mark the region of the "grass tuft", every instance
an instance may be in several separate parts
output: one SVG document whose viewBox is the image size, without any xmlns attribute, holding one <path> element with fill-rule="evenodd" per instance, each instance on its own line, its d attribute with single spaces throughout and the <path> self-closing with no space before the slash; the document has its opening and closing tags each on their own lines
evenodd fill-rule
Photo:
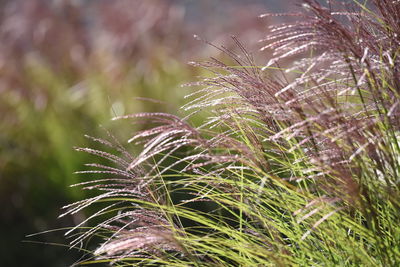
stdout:
<svg viewBox="0 0 400 267">
<path fill-rule="evenodd" d="M 69 205 L 66 213 L 74 213 L 92 205 L 100 205 L 99 211 L 86 220 L 98 217 L 105 219 L 72 240 L 72 247 L 97 235 L 103 240 L 94 253 L 99 261 L 108 261 L 117 265 L 130 264 L 180 266 L 398 266 L 400 257 L 400 212 L 400 95 L 400 45 L 400 4 L 396 1 L 386 0 L 346 3 L 329 1 L 324 5 L 312 0 L 304 0 L 304 13 L 288 14 L 295 21 L 271 26 L 263 50 L 272 50 L 272 58 L 263 66 L 259 66 L 252 56 L 235 37 L 238 54 L 223 47 L 217 48 L 231 58 L 235 65 L 229 65 L 215 59 L 193 65 L 212 71 L 212 76 L 194 84 L 204 86 L 199 92 L 188 97 L 188 103 L 182 109 L 190 114 L 184 118 L 162 113 L 142 113 L 115 118 L 137 121 L 147 119 L 154 127 L 134 134 L 128 141 L 143 148 L 138 155 L 133 155 L 110 135 L 110 140 L 92 139 L 116 150 L 114 154 L 86 148 L 77 149 L 110 160 L 110 166 L 92 164 L 93 170 L 85 172 L 98 177 L 84 184 L 84 188 L 98 191 L 98 196 Z M 201 111 L 208 114 L 201 125 L 194 125 L 191 118 Z"/>
</svg>

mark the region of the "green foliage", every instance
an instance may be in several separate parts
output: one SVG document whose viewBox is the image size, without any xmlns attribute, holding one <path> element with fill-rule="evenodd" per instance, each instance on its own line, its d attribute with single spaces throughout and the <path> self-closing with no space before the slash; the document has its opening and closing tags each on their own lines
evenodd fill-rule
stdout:
<svg viewBox="0 0 400 267">
<path fill-rule="evenodd" d="M 27 241 L 64 244 L 65 240 L 60 232 L 51 232 L 32 238 L 25 238 L 29 234 L 68 227 L 86 214 L 80 213 L 57 221 L 61 206 L 91 195 L 69 186 L 81 180 L 73 173 L 88 161 L 87 157 L 74 151 L 73 146 L 89 146 L 89 142 L 82 134 L 100 135 L 102 128 L 111 129 L 116 126 L 109 121 L 113 116 L 146 110 L 162 109 L 167 112 L 176 112 L 175 107 L 180 105 L 183 92 L 179 85 L 194 73 L 186 67 L 183 58 L 174 58 L 167 49 L 165 39 L 154 29 L 160 26 L 148 24 L 148 38 L 159 39 L 150 43 L 145 49 L 155 50 L 153 54 L 145 53 L 138 48 L 134 52 L 114 51 L 118 45 L 118 39 L 106 49 L 95 46 L 104 43 L 106 39 L 99 40 L 99 36 L 114 34 L 100 25 L 87 25 L 88 11 L 95 12 L 106 4 L 89 7 L 75 7 L 66 2 L 60 6 L 42 1 L 8 1 L 1 10 L 0 81 L 0 197 L 5 207 L 0 214 L 0 223 L 3 233 L 0 246 L 7 249 L 2 253 L 2 266 L 41 266 L 46 263 L 55 266 L 65 266 L 66 262 L 72 263 L 79 256 L 65 253 L 65 248 L 22 242 Z M 142 97 L 168 100 L 168 105 L 136 99 Z M 118 125 L 118 131 L 121 135 L 133 129 L 131 125 Z M 139 7 L 142 12 L 152 7 L 163 8 L 155 2 Z M 106 12 L 102 15 L 96 14 L 96 20 L 115 15 Z M 173 18 L 158 18 L 148 17 L 160 25 L 160 20 L 168 21 Z M 109 3 L 109 8 L 121 9 L 117 4 Z M 88 41 L 92 31 L 97 31 L 98 35 Z M 144 46 L 140 41 L 131 40 L 132 44 Z M 132 15 L 128 13 L 120 17 L 121 21 Z M 136 24 L 132 24 L 132 29 L 140 27 Z M 138 130 L 143 126 L 133 126 Z"/>
<path fill-rule="evenodd" d="M 82 172 L 93 177 L 80 185 L 86 190 L 95 190 L 97 196 L 67 205 L 65 215 L 78 213 L 90 206 L 97 207 L 97 211 L 68 232 L 72 239 L 71 247 L 75 248 L 94 237 L 103 240 L 82 264 L 106 262 L 120 266 L 132 265 L 193 266 L 398 266 L 400 257 L 399 198 L 400 157 L 399 60 L 399 23 L 400 6 L 398 2 L 385 0 L 362 4 L 356 1 L 351 7 L 341 2 L 324 6 L 313 0 L 305 0 L 303 14 L 287 14 L 300 20 L 273 26 L 265 49 L 273 49 L 273 57 L 265 67 L 260 68 L 239 41 L 233 38 L 241 54 L 223 48 L 219 49 L 236 62 L 237 66 L 229 66 L 216 59 L 195 65 L 211 70 L 213 75 L 199 83 L 205 87 L 190 96 L 191 100 L 183 108 L 190 114 L 182 119 L 168 113 L 139 113 L 115 118 L 152 123 L 150 128 L 137 132 L 129 140 L 130 145 L 122 145 L 110 134 L 104 139 L 90 138 L 106 147 L 106 151 L 87 148 L 77 149 L 107 160 L 108 164 L 90 164 L 91 169 Z M 203 110 L 208 111 L 208 117 L 199 125 L 193 125 L 192 116 Z M 293 64 L 285 68 L 279 67 L 282 60 L 294 60 Z M 93 227 L 81 227 L 97 219 Z M 270 75 L 265 73 L 271 69 L 279 70 Z"/>
<path fill-rule="evenodd" d="M 260 12 L 258 8 L 248 7 L 242 9 L 233 4 L 223 12 L 230 15 L 219 18 L 221 13 L 216 10 L 203 10 L 203 5 L 197 5 L 196 12 L 208 15 L 192 20 L 182 1 L 148 0 L 79 1 L 8 0 L 0 2 L 0 197 L 5 206 L 0 215 L 0 225 L 3 230 L 0 246 L 6 248 L 2 254 L 2 266 L 64 266 L 79 258 L 78 254 L 65 252 L 65 239 L 61 232 L 96 211 L 91 209 L 57 220 L 62 206 L 96 194 L 68 186 L 81 181 L 81 177 L 71 174 L 90 160 L 86 154 L 74 152 L 73 147 L 80 146 L 100 149 L 100 145 L 94 144 L 82 135 L 85 133 L 94 136 L 102 135 L 103 128 L 114 131 L 118 138 L 122 138 L 132 131 L 138 131 L 148 127 L 147 123 L 131 125 L 109 121 L 111 117 L 143 111 L 151 112 L 155 110 L 172 113 L 176 113 L 189 89 L 179 87 L 182 83 L 193 79 L 202 72 L 187 66 L 186 62 L 200 56 L 205 47 L 193 39 L 193 33 L 202 33 L 211 38 L 224 38 L 220 33 L 231 32 L 232 28 L 239 35 L 253 36 L 257 29 L 265 26 L 250 13 Z M 51 243 L 59 246 L 47 246 L 39 243 Z M 26 236 L 44 231 L 42 235 Z M 223 20 L 220 27 L 213 27 Z M 105 159 L 96 162 L 105 164 Z M 38 246 L 28 242 L 39 242 Z M 253 31 L 246 31 L 251 26 Z"/>
</svg>

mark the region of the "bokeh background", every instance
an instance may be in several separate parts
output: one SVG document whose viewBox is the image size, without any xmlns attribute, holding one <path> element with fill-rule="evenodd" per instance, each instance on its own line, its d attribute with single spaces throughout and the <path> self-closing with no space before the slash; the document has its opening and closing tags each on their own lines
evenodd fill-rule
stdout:
<svg viewBox="0 0 400 267">
<path fill-rule="evenodd" d="M 62 212 L 61 207 L 84 197 L 88 194 L 68 186 L 80 182 L 81 177 L 72 173 L 93 160 L 84 154 L 74 151 L 73 146 L 96 147 L 83 135 L 102 136 L 106 128 L 118 137 L 123 137 L 142 126 L 110 121 L 113 116 L 137 112 L 157 111 L 178 114 L 180 105 L 184 103 L 184 96 L 194 89 L 179 86 L 185 83 L 195 81 L 198 76 L 206 75 L 203 71 L 189 66 L 188 61 L 205 60 L 210 57 L 223 58 L 218 50 L 193 38 L 194 33 L 217 45 L 223 44 L 234 49 L 230 36 L 235 34 L 250 50 L 255 51 L 261 46 L 257 40 L 264 38 L 269 21 L 257 17 L 263 12 L 281 12 L 289 1 L 263 0 L 175 0 L 87 0 L 79 1 L 65 0 L 2 0 L 0 4 L 0 204 L 0 266 L 68 266 L 77 261 L 82 254 L 67 247 L 68 241 L 63 238 L 64 229 L 84 219 L 86 214 L 80 213 L 70 217 L 57 218 Z M 163 102 L 150 101 L 146 98 L 159 100 Z M 39 235 L 26 235 L 48 231 Z M 262 54 L 257 57 L 262 62 Z"/>
</svg>

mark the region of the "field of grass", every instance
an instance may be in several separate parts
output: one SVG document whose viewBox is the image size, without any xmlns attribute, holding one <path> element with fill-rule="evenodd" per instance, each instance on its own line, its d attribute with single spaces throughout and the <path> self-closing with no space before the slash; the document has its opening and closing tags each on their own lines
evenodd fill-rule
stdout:
<svg viewBox="0 0 400 267">
<path fill-rule="evenodd" d="M 218 42 L 224 42 L 231 33 L 247 38 L 259 34 L 266 23 L 255 16 L 261 9 L 253 7 L 244 10 L 233 5 L 226 9 L 226 14 L 233 14 L 219 27 L 210 27 L 219 21 L 216 12 L 197 10 L 208 16 L 188 21 L 185 6 L 176 5 L 163 0 L 135 1 L 74 1 L 12 0 L 0 2 L 0 199 L 4 206 L 0 214 L 0 225 L 2 236 L 0 243 L 1 266 L 65 266 L 76 261 L 80 254 L 68 249 L 68 240 L 64 239 L 65 227 L 70 227 L 91 215 L 97 209 L 91 209 L 58 219 L 63 205 L 97 195 L 69 185 L 83 181 L 82 176 L 73 174 L 93 159 L 74 150 L 76 146 L 97 149 L 103 147 L 84 136 L 105 136 L 107 129 L 122 140 L 132 132 L 142 130 L 150 125 L 146 122 L 139 124 L 111 121 L 112 117 L 140 112 L 166 112 L 176 114 L 185 102 L 184 96 L 193 90 L 181 85 L 203 74 L 203 70 L 189 66 L 186 62 L 206 56 L 221 57 L 221 53 L 194 39 L 192 34 L 197 33 Z M 106 160 L 95 159 L 96 164 L 107 164 Z M 27 237 L 27 235 L 44 232 L 48 233 Z"/>
</svg>

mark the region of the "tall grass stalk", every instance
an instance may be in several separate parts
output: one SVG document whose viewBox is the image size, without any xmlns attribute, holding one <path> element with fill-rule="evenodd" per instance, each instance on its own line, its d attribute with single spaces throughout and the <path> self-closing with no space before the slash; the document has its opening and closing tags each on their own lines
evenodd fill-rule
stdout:
<svg viewBox="0 0 400 267">
<path fill-rule="evenodd" d="M 295 19 L 290 22 L 272 26 L 264 41 L 264 50 L 273 50 L 273 57 L 265 66 L 259 67 L 249 52 L 234 37 L 239 53 L 219 48 L 237 63 L 233 67 L 215 59 L 193 65 L 211 70 L 213 75 L 194 85 L 203 86 L 183 108 L 189 115 L 183 118 L 163 113 L 142 113 L 114 118 L 154 123 L 152 128 L 134 134 L 128 142 L 142 147 L 141 154 L 133 155 L 110 134 L 106 139 L 91 138 L 114 151 L 107 152 L 84 148 L 77 149 L 107 159 L 111 165 L 89 164 L 94 169 L 83 171 L 97 177 L 81 184 L 86 189 L 97 190 L 99 195 L 67 206 L 66 214 L 72 214 L 92 205 L 99 205 L 99 211 L 67 233 L 73 237 L 72 247 L 99 236 L 102 240 L 94 252 L 94 259 L 80 263 L 109 262 L 116 265 L 217 266 L 399 266 L 400 262 L 400 102 L 400 2 L 389 0 L 355 1 L 351 4 L 329 1 L 325 5 L 313 0 L 304 0 L 302 13 L 283 14 Z M 201 125 L 194 126 L 190 118 L 203 111 L 209 114 Z M 80 230 L 81 226 L 95 218 L 103 220 L 92 228 Z"/>
</svg>

